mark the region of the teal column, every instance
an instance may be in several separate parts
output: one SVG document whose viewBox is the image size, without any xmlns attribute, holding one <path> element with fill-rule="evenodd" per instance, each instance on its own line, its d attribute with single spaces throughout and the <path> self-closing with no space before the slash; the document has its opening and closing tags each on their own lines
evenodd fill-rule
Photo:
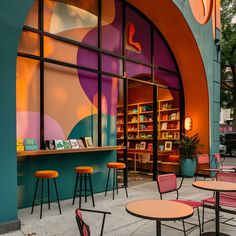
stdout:
<svg viewBox="0 0 236 236">
<path fill-rule="evenodd" d="M 9 1 L 3 0 L 0 4 L 0 28 L 1 32 L 0 43 L 0 78 L 1 82 L 0 87 L 0 107 L 1 111 L 0 122 L 1 144 L 0 161 L 0 234 L 14 229 L 19 228 L 19 222 L 17 219 L 17 168 L 16 145 L 16 58 L 19 39 L 24 21 L 29 9 L 34 1 L 32 0 L 26 0 L 22 1 L 16 0 Z"/>
</svg>

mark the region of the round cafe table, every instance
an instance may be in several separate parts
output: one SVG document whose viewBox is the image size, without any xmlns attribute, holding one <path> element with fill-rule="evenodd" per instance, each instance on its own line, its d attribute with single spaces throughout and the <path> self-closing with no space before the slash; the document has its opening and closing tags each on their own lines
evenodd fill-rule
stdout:
<svg viewBox="0 0 236 236">
<path fill-rule="evenodd" d="M 219 203 L 220 197 L 220 192 L 235 192 L 236 190 L 236 183 L 227 182 L 219 181 L 197 181 L 192 183 L 192 185 L 197 188 L 202 189 L 213 191 L 215 191 L 216 192 L 215 209 L 216 224 L 215 225 L 215 232 L 207 232 L 202 234 L 202 235 L 207 236 L 228 236 L 228 234 L 222 233 L 220 233 L 219 210 L 220 211 Z"/>
<path fill-rule="evenodd" d="M 148 199 L 144 199 L 142 200 L 138 200 L 130 202 L 126 205 L 126 211 L 132 215 L 136 216 L 137 217 L 156 221 L 156 235 L 159 236 L 161 235 L 161 221 L 169 221 L 183 219 L 190 217 L 193 215 L 193 208 L 185 204 L 173 201 L 166 200 Z"/>
</svg>

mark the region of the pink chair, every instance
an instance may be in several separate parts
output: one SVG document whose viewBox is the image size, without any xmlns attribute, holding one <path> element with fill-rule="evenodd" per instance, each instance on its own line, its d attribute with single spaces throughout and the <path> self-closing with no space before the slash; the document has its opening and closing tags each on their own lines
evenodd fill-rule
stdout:
<svg viewBox="0 0 236 236">
<path fill-rule="evenodd" d="M 204 171 L 204 178 L 204 180 L 206 176 L 205 175 L 206 175 L 205 172 L 207 172 L 209 169 L 208 170 L 210 163 L 209 155 L 207 154 L 199 154 L 197 157 L 197 171 L 200 170 Z M 208 165 L 208 167 L 204 169 L 199 168 L 199 166 L 203 165 L 205 165 L 203 164 Z M 195 176 L 195 181 L 197 180 L 197 176 Z"/>
<path fill-rule="evenodd" d="M 236 214 L 235 210 L 236 206 L 236 192 L 221 192 L 220 195 L 220 211 L 232 214 Z M 222 172 L 218 171 L 216 176 L 216 180 L 219 181 L 231 182 L 236 183 L 236 173 Z M 206 222 L 204 222 L 204 211 L 205 207 L 210 208 L 210 209 L 215 208 L 211 205 L 215 205 L 215 196 L 208 198 L 202 200 L 203 204 L 203 213 L 202 218 L 203 216 L 202 223 L 202 231 L 204 231 L 204 225 Z M 225 222 L 222 223 L 224 223 L 232 226 L 236 226 Z M 222 206 L 226 207 L 230 207 L 228 208 L 228 209 L 223 208 Z M 231 210 L 229 208 L 233 208 L 235 208 Z M 209 220 L 208 222 L 211 221 L 213 220 Z"/>
<path fill-rule="evenodd" d="M 100 234 L 102 236 L 103 234 L 104 225 L 105 221 L 105 218 L 107 214 L 111 214 L 111 212 L 99 211 L 95 210 L 83 209 L 76 209 L 75 213 L 76 217 L 77 224 L 79 229 L 80 233 L 81 236 L 88 236 L 92 235 L 90 233 L 89 225 L 86 224 L 83 219 L 82 213 L 81 211 L 93 212 L 94 213 L 99 213 L 103 214 L 103 219 L 102 226 Z"/>
<path fill-rule="evenodd" d="M 189 200 L 179 200 L 179 190 L 181 187 L 183 183 L 184 178 L 182 178 L 181 182 L 179 187 L 177 187 L 177 179 L 175 174 L 165 174 L 161 175 L 158 175 L 157 180 L 157 184 L 161 200 L 162 200 L 162 195 L 168 193 L 175 191 L 177 195 L 176 198 L 176 200 L 172 200 L 178 202 L 183 203 L 190 206 L 194 209 L 197 209 L 198 215 L 198 225 L 187 222 L 185 222 L 194 226 L 192 227 L 187 230 L 185 230 L 184 219 L 183 222 L 183 227 L 184 235 L 186 235 L 186 231 L 190 231 L 197 226 L 199 227 L 200 233 L 201 235 L 201 225 L 200 218 L 199 207 L 203 205 L 201 202 Z"/>
</svg>

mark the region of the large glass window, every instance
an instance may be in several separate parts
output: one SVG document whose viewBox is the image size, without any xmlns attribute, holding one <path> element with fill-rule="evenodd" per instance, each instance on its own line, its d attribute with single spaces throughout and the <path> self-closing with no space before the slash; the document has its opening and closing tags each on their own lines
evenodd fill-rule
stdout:
<svg viewBox="0 0 236 236">
<path fill-rule="evenodd" d="M 47 139 L 66 138 L 79 138 L 83 136 L 92 136 L 95 145 L 114 145 L 118 139 L 119 144 L 129 141 L 129 137 L 149 138 L 146 143 L 148 145 L 153 137 L 151 129 L 153 125 L 153 118 L 150 113 L 150 119 L 142 121 L 146 109 L 153 108 L 153 85 L 160 85 L 165 86 L 166 91 L 159 94 L 171 94 L 172 106 L 180 109 L 181 85 L 176 63 L 170 50 L 165 40 L 151 22 L 126 1 L 116 0 L 69 0 L 36 0 L 27 17 L 19 45 L 17 64 L 17 112 L 25 111 L 26 117 L 17 119 L 18 130 L 21 130 L 23 120 L 26 132 L 29 125 L 38 131 L 34 134 L 41 143 Z M 131 116 L 127 116 L 127 126 L 128 132 L 126 137 L 124 130 L 124 107 L 128 107 L 129 112 L 132 97 L 141 100 L 132 103 L 151 103 L 140 107 L 137 127 L 129 124 Z M 33 111 L 38 118 L 28 122 L 27 118 Z M 161 130 L 158 134 L 159 139 L 165 138 Z M 28 96 L 32 88 L 34 92 L 33 98 Z M 124 89 L 126 79 L 128 80 L 129 88 Z M 178 136 L 171 131 L 172 138 Z M 142 82 L 151 82 L 144 86 Z M 161 122 L 156 124 L 162 126 Z M 163 105 L 158 101 L 159 106 Z M 25 91 L 24 96 L 21 91 Z M 124 91 L 129 93 L 124 95 Z"/>
</svg>

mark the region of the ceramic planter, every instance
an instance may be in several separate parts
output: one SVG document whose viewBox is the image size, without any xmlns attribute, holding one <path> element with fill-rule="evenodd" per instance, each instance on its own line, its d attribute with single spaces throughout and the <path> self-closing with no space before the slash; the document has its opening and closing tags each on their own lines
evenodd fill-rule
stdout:
<svg viewBox="0 0 236 236">
<path fill-rule="evenodd" d="M 195 173 L 196 167 L 196 160 L 194 159 L 195 160 L 188 159 L 184 159 L 183 161 L 182 159 L 181 166 L 181 174 L 184 176 L 193 177 Z"/>
</svg>

